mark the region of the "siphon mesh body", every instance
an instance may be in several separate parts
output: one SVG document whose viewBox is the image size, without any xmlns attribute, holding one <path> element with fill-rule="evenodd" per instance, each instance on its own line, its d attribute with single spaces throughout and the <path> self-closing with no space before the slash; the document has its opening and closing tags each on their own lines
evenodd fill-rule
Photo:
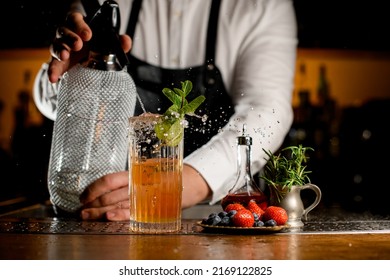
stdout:
<svg viewBox="0 0 390 280">
<path fill-rule="evenodd" d="M 117 71 L 107 71 L 88 68 L 78 64 L 69 70 L 62 79 L 58 96 L 57 116 L 54 126 L 48 174 L 48 186 L 50 194 L 50 199 L 56 209 L 58 208 L 67 212 L 76 212 L 81 206 L 79 199 L 80 195 L 89 184 L 106 174 L 125 170 L 127 166 L 128 136 L 128 119 L 133 115 L 136 101 L 136 87 L 131 77 L 125 69 Z"/>
</svg>

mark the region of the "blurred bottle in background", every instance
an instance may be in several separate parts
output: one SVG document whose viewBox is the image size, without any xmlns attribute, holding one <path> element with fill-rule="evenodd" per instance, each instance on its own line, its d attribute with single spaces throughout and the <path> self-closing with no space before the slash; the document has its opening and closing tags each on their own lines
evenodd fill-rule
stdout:
<svg viewBox="0 0 390 280">
<path fill-rule="evenodd" d="M 13 179 L 12 177 L 14 165 L 13 166 L 12 158 L 10 152 L 6 149 L 5 144 L 5 140 L 0 138 L 0 168 L 2 176 L 2 189 L 1 187 L 2 196 L 1 194 L 2 199 L 8 199 L 12 191 L 10 186 Z M 0 136 L 3 128 L 3 121 L 5 120 L 3 116 L 3 113 L 5 109 L 6 103 L 2 100 L 0 100 Z"/>
<path fill-rule="evenodd" d="M 307 83 L 307 77 L 306 66 L 304 62 L 299 65 L 299 70 L 297 74 L 297 88 L 295 94 L 297 99 L 297 103 L 294 107 L 294 122 L 289 134 L 288 139 L 290 145 L 296 145 L 301 144 L 307 146 L 312 144 L 312 137 L 311 133 L 313 124 L 312 122 L 313 118 L 314 108 L 311 103 L 311 93 Z"/>
<path fill-rule="evenodd" d="M 27 69 L 24 73 L 23 86 L 18 93 L 18 102 L 14 110 L 14 127 L 11 144 L 11 151 L 14 168 L 13 184 L 9 186 L 14 196 L 25 196 L 29 201 L 36 202 L 41 202 L 48 198 L 48 193 L 45 185 L 50 144 L 50 139 L 52 127 L 52 122 L 43 118 L 39 115 L 39 119 L 33 110 L 36 109 L 32 99 L 31 70 Z"/>
<path fill-rule="evenodd" d="M 334 190 L 336 190 L 334 179 L 339 171 L 338 164 L 339 149 L 338 130 L 339 129 L 337 108 L 335 100 L 331 95 L 331 84 L 328 75 L 326 65 L 321 64 L 318 69 L 318 76 L 315 91 L 308 83 L 308 75 L 306 65 L 303 61 L 299 66 L 297 74 L 297 87 L 295 92 L 298 103 L 294 106 L 294 121 L 289 133 L 285 140 L 284 146 L 297 145 L 311 147 L 315 150 L 310 153 L 308 168 L 312 173 L 310 177 L 313 183 L 318 184 L 323 191 L 323 202 L 326 204 L 333 204 Z M 313 198 L 307 197 L 308 201 Z"/>
</svg>

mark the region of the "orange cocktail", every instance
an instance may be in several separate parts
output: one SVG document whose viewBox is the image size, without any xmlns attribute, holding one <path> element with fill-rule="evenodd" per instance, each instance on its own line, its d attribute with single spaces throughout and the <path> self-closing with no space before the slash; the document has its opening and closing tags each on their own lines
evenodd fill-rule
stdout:
<svg viewBox="0 0 390 280">
<path fill-rule="evenodd" d="M 140 223 L 174 223 L 181 215 L 181 203 L 182 189 L 181 163 L 179 159 L 153 158 L 132 165 L 132 185 L 131 190 L 134 194 L 130 196 L 132 198 L 130 202 L 131 206 L 130 214 L 132 219 Z"/>
<path fill-rule="evenodd" d="M 135 232 L 152 233 L 175 232 L 180 230 L 181 226 L 182 175 L 183 163 L 183 140 L 177 145 L 168 145 L 162 142 L 156 135 L 154 127 L 160 115 L 147 114 L 130 118 L 129 133 L 129 189 L 130 211 L 130 229 Z"/>
</svg>

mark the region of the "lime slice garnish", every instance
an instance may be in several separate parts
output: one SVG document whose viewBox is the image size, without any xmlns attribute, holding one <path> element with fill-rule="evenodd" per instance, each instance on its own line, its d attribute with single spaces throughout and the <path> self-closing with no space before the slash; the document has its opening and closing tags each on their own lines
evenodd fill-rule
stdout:
<svg viewBox="0 0 390 280">
<path fill-rule="evenodd" d="M 191 92 L 193 87 L 191 81 L 187 80 L 185 82 L 181 82 L 182 87 L 181 89 L 175 88 L 173 90 L 165 87 L 162 91 L 167 98 L 172 102 L 172 104 L 163 115 L 159 122 L 155 125 L 155 131 L 158 138 L 166 145 L 170 146 L 174 146 L 178 145 L 183 138 L 184 134 L 184 130 L 185 116 L 194 114 L 196 109 L 204 102 L 205 98 L 202 94 L 190 102 L 186 99 L 187 95 Z"/>
</svg>

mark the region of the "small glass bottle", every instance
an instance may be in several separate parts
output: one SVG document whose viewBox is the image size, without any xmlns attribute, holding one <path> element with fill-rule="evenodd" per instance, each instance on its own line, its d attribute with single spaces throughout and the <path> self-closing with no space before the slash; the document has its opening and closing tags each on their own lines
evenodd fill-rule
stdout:
<svg viewBox="0 0 390 280">
<path fill-rule="evenodd" d="M 250 200 L 255 200 L 257 204 L 267 201 L 267 197 L 256 184 L 251 173 L 251 151 L 252 139 L 246 132 L 246 126 L 244 123 L 242 135 L 237 137 L 237 167 L 238 169 L 236 182 L 225 197 L 221 200 L 221 205 L 223 209 L 229 204 L 234 203 L 239 203 L 245 206 Z"/>
</svg>

